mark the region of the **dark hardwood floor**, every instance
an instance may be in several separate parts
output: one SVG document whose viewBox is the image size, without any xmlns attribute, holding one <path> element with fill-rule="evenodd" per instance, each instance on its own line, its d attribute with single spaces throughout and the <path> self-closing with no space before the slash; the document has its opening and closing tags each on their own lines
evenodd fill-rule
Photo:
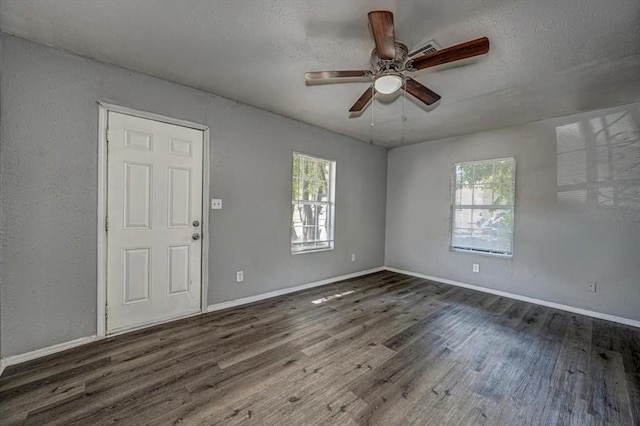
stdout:
<svg viewBox="0 0 640 426">
<path fill-rule="evenodd" d="M 540 306 L 388 272 L 382 272 L 241 307 L 195 317 L 108 339 L 7 369 L 0 378 L 0 424 L 24 424 L 96 425 L 101 424 L 267 424 L 272 425 L 383 424 L 588 425 L 592 424 L 637 425 L 640 420 L 640 330 Z"/>
</svg>

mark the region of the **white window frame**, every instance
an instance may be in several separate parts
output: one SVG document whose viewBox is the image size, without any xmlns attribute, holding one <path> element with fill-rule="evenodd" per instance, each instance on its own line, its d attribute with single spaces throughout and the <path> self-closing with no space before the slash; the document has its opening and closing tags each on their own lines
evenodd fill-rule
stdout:
<svg viewBox="0 0 640 426">
<path fill-rule="evenodd" d="M 290 242 L 291 254 L 295 255 L 300 254 L 333 250 L 335 245 L 335 195 L 336 173 L 336 161 L 331 159 L 295 151 L 293 151 L 291 166 L 291 190 L 290 194 L 292 206 L 299 204 L 322 205 L 327 208 L 328 238 L 325 240 L 318 240 L 313 242 L 313 244 L 322 243 L 327 243 L 327 247 L 314 247 L 304 248 L 304 244 L 312 244 L 309 242 L 304 242 L 298 243 Z M 327 202 L 319 201 L 297 200 L 293 198 L 294 172 L 294 165 L 296 156 L 309 158 L 315 160 L 328 161 L 330 166 L 329 177 L 327 188 Z M 290 225 L 293 225 L 293 217 L 290 217 Z M 294 246 L 300 246 L 303 248 L 297 248 Z"/>
<path fill-rule="evenodd" d="M 450 240 L 450 251 L 477 254 L 512 259 L 514 251 L 515 232 L 516 178 L 517 173 L 516 170 L 517 162 L 515 157 L 502 157 L 500 158 L 490 158 L 482 160 L 462 161 L 453 164 L 452 171 L 451 190 L 451 213 Z M 457 166 L 462 164 L 493 163 L 498 162 L 503 160 L 509 160 L 513 161 L 513 176 L 512 183 L 513 203 L 510 205 L 480 205 L 473 204 L 473 195 L 472 198 L 472 204 L 468 205 L 456 205 L 457 179 Z M 511 252 L 494 251 L 490 249 L 485 250 L 471 247 L 457 246 L 453 243 L 455 224 L 455 214 L 457 209 L 483 209 L 492 210 L 490 209 L 500 210 L 511 209 L 513 217 L 513 221 L 511 235 Z"/>
</svg>

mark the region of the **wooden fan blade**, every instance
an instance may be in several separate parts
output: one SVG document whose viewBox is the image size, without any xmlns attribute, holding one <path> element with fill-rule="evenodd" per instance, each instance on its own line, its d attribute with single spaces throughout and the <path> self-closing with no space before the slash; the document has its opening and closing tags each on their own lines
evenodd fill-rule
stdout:
<svg viewBox="0 0 640 426">
<path fill-rule="evenodd" d="M 369 20 L 375 44 L 377 49 L 378 55 L 381 59 L 388 60 L 395 59 L 395 41 L 393 15 L 392 12 L 386 11 L 373 11 L 368 13 Z"/>
<path fill-rule="evenodd" d="M 309 72 L 305 73 L 305 81 L 315 81 L 328 79 L 347 78 L 370 77 L 372 73 L 368 70 L 349 70 L 345 71 L 325 71 Z"/>
<path fill-rule="evenodd" d="M 409 61 L 408 66 L 418 70 L 459 60 L 468 58 L 484 54 L 489 51 L 490 44 L 488 37 L 484 37 L 467 42 L 415 58 Z"/>
<path fill-rule="evenodd" d="M 372 98 L 374 94 L 375 89 L 373 87 L 369 87 L 360 97 L 349 110 L 351 112 L 357 112 L 361 111 L 368 105 Z"/>
<path fill-rule="evenodd" d="M 424 103 L 430 105 L 438 101 L 442 97 L 425 86 L 409 77 L 406 77 L 404 89 L 405 91 Z"/>
</svg>

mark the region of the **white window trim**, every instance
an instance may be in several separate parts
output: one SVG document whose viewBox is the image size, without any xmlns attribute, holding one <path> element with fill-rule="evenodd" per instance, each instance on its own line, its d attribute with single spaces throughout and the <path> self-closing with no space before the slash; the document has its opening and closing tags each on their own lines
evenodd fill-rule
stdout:
<svg viewBox="0 0 640 426">
<path fill-rule="evenodd" d="M 516 192 L 517 170 L 517 159 L 514 155 L 509 157 L 489 158 L 479 160 L 461 161 L 454 162 L 452 165 L 451 180 L 451 192 L 450 224 L 449 231 L 449 251 L 459 253 L 479 255 L 512 260 L 515 252 Z M 493 252 L 489 250 L 484 250 L 460 247 L 453 246 L 453 235 L 455 223 L 455 211 L 457 207 L 466 208 L 504 209 L 505 206 L 487 205 L 456 205 L 456 165 L 463 163 L 469 164 L 482 163 L 489 161 L 498 161 L 502 160 L 513 160 L 514 165 L 513 170 L 513 192 L 514 196 L 512 208 L 514 220 L 512 234 L 511 254 L 507 254 L 500 252 Z"/>
<path fill-rule="evenodd" d="M 315 243 L 321 243 L 328 242 L 330 246 L 326 247 L 311 248 L 304 250 L 293 250 L 294 244 L 302 245 L 305 243 L 294 243 L 290 241 L 290 251 L 292 255 L 297 255 L 335 250 L 335 215 L 336 205 L 335 198 L 336 176 L 337 161 L 333 159 L 312 155 L 293 150 L 292 153 L 290 180 L 291 178 L 290 197 L 292 205 L 305 200 L 294 200 L 292 196 L 293 192 L 293 176 L 294 170 L 293 168 L 295 155 L 316 160 L 330 161 L 330 175 L 328 188 L 328 199 L 332 201 L 325 202 L 321 201 L 308 201 L 307 204 L 318 205 L 323 205 L 328 207 L 327 220 L 329 223 L 330 238 L 328 240 L 318 241 Z M 289 225 L 291 226 L 292 217 L 289 217 Z"/>
</svg>

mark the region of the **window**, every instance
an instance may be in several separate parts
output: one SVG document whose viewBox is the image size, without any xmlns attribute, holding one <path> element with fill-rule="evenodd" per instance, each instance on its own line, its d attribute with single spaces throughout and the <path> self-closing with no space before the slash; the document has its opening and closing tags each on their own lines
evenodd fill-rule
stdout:
<svg viewBox="0 0 640 426">
<path fill-rule="evenodd" d="M 515 158 L 503 158 L 491 160 L 460 163 L 454 164 L 454 185 L 455 189 L 451 238 L 451 249 L 460 250 L 507 256 L 512 256 L 513 246 L 515 185 Z"/>
<path fill-rule="evenodd" d="M 335 172 L 336 162 L 295 152 L 293 152 L 292 193 L 291 252 L 296 253 L 334 249 L 334 213 L 335 207 L 334 202 Z"/>
</svg>

